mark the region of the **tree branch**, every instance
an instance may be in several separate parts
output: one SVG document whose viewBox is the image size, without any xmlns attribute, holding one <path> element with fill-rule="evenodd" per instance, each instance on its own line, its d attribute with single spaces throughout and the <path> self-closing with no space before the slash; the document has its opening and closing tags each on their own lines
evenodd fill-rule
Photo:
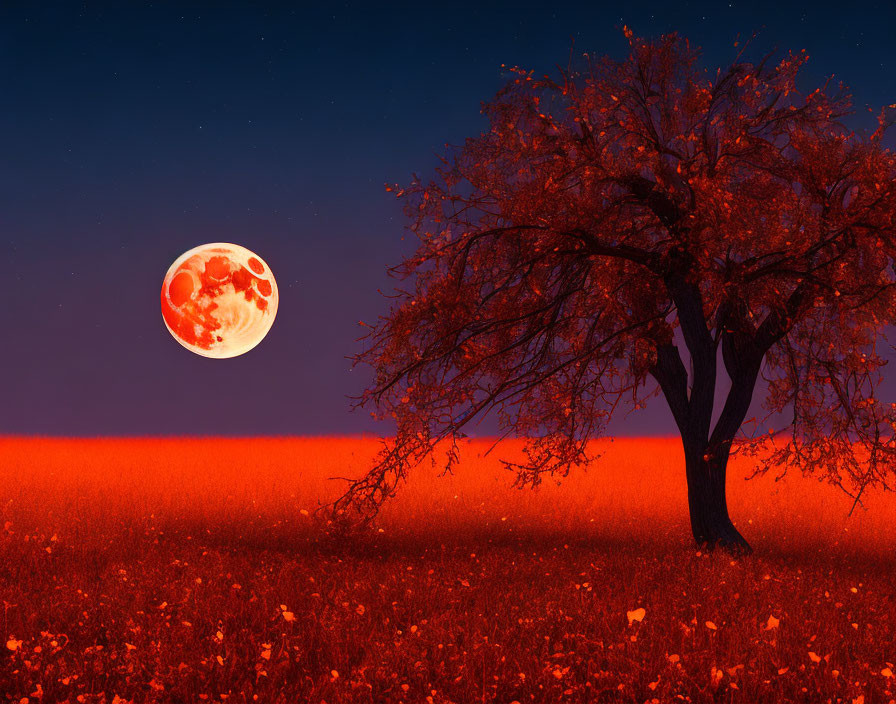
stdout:
<svg viewBox="0 0 896 704">
<path fill-rule="evenodd" d="M 678 349 L 672 342 L 661 344 L 656 346 L 657 360 L 649 371 L 659 384 L 680 430 L 683 436 L 688 427 L 689 419 L 689 414 L 687 388 L 687 371 L 683 363 Z"/>
</svg>

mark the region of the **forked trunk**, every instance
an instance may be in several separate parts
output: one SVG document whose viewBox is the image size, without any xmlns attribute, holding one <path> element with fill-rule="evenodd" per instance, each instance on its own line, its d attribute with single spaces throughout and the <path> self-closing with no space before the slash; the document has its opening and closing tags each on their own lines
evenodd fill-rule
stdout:
<svg viewBox="0 0 896 704">
<path fill-rule="evenodd" d="M 728 513 L 726 497 L 726 473 L 728 453 L 724 451 L 718 451 L 713 455 L 697 452 L 686 451 L 686 471 L 689 509 L 692 532 L 697 545 L 710 550 L 719 547 L 738 554 L 752 553 L 752 549 L 733 524 Z"/>
<path fill-rule="evenodd" d="M 763 356 L 771 343 L 764 328 L 758 331 L 738 317 L 737 304 L 729 301 L 720 307 L 716 317 L 721 327 L 722 355 L 731 384 L 725 403 L 713 429 L 712 420 L 716 384 L 718 343 L 707 327 L 699 286 L 676 276 L 674 270 L 667 276 L 666 285 L 677 308 L 683 336 L 691 355 L 692 385 L 688 385 L 688 374 L 675 343 L 667 341 L 656 346 L 656 361 L 650 371 L 661 387 L 680 431 L 685 455 L 689 510 L 693 536 L 698 545 L 711 549 L 721 547 L 733 553 L 750 553 L 751 547 L 730 521 L 726 500 L 726 471 L 731 444 L 748 411 Z"/>
</svg>

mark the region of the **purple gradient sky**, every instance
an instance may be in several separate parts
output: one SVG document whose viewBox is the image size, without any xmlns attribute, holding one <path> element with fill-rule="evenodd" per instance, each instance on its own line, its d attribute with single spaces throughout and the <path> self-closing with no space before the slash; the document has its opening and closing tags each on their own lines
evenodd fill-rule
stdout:
<svg viewBox="0 0 896 704">
<path fill-rule="evenodd" d="M 479 106 L 501 87 L 501 63 L 547 72 L 567 59 L 572 36 L 577 50 L 623 57 L 622 23 L 647 36 L 677 30 L 705 49 L 705 63 L 713 68 L 731 58 L 733 41 L 762 29 L 756 49 L 806 49 L 812 58 L 807 72 L 817 83 L 833 72 L 853 88 L 858 106 L 896 103 L 896 6 L 887 1 L 825 11 L 818 3 L 740 2 L 664 2 L 533 4 L 434 3 L 342 4 L 307 10 L 264 10 L 262 4 L 164 3 L 5 3 L 0 10 L 0 135 L 0 234 L 4 251 L 0 314 L 2 377 L 0 433 L 62 435 L 223 434 L 333 434 L 387 431 L 361 413 L 350 414 L 346 396 L 360 392 L 367 377 L 344 358 L 357 350 L 358 320 L 372 320 L 388 308 L 376 289 L 392 286 L 384 271 L 407 251 L 399 207 L 382 184 L 408 181 L 412 172 L 427 173 L 445 143 L 457 144 L 483 127 Z M 159 285 L 170 263 L 185 250 L 208 241 L 233 241 L 256 251 L 270 263 L 281 288 L 280 312 L 270 335 L 254 351 L 232 360 L 211 360 L 188 353 L 169 336 L 159 315 Z M 661 397 L 650 408 L 613 424 L 617 434 L 674 434 L 675 427 Z M 874 117 L 862 111 L 854 126 L 872 127 Z"/>
</svg>

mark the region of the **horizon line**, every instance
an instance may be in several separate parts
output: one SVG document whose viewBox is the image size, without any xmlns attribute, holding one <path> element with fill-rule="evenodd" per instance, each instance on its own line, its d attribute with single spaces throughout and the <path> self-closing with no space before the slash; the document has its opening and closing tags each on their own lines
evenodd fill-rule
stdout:
<svg viewBox="0 0 896 704">
<path fill-rule="evenodd" d="M 130 434 L 88 435 L 45 434 L 41 433 L 27 434 L 18 433 L 14 434 L 0 434 L 0 440 L 154 440 L 189 440 L 212 439 L 238 440 L 243 439 L 365 439 L 380 440 L 384 438 L 394 439 L 394 435 L 381 435 L 373 433 L 293 434 L 255 434 L 245 435 L 223 434 L 154 434 L 136 435 Z M 612 435 L 595 436 L 589 440 L 640 439 L 681 439 L 678 434 L 616 434 Z M 497 435 L 468 435 L 458 440 L 526 440 L 524 436 L 511 436 L 501 437 Z"/>
</svg>

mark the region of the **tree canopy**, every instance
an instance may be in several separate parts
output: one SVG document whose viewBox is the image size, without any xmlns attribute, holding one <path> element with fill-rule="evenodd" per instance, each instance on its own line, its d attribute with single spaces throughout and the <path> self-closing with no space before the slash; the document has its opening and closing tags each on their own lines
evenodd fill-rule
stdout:
<svg viewBox="0 0 896 704">
<path fill-rule="evenodd" d="M 587 442 L 627 403 L 638 408 L 659 392 L 664 396 L 681 431 L 686 453 L 690 495 L 698 502 L 710 500 L 689 484 L 701 461 L 708 473 L 719 472 L 724 503 L 724 468 L 761 374 L 767 382 L 764 406 L 770 418 L 785 419 L 772 432 L 741 433 L 737 445 L 748 449 L 774 435 L 776 451 L 759 455 L 760 469 L 797 466 L 803 472 L 815 472 L 858 496 L 866 485 L 885 484 L 894 475 L 896 404 L 883 403 L 875 395 L 885 361 L 880 344 L 896 315 L 896 157 L 882 144 L 895 104 L 881 111 L 874 133 L 855 133 L 842 122 L 853 110 L 849 90 L 830 81 L 808 93 L 797 84 L 808 57 L 804 52 L 747 62 L 743 50 L 727 68 L 709 72 L 700 66 L 700 52 L 676 34 L 646 41 L 625 30 L 631 52 L 624 60 L 583 56 L 580 65 L 543 77 L 515 67 L 507 84 L 482 109 L 489 127 L 447 153 L 431 179 L 391 187 L 404 204 L 410 229 L 419 238 L 418 250 L 392 271 L 403 281 L 390 310 L 372 327 L 357 361 L 371 366 L 375 375 L 356 403 L 397 428 L 370 472 L 352 484 L 339 505 L 373 509 L 393 491 L 410 466 L 430 455 L 438 440 L 457 441 L 465 427 L 486 413 L 496 414 L 503 432 L 527 438 L 527 462 L 510 464 L 522 485 L 589 461 Z M 730 389 L 715 424 L 712 423 L 719 347 Z M 691 519 L 698 542 L 731 542 Z"/>
</svg>

